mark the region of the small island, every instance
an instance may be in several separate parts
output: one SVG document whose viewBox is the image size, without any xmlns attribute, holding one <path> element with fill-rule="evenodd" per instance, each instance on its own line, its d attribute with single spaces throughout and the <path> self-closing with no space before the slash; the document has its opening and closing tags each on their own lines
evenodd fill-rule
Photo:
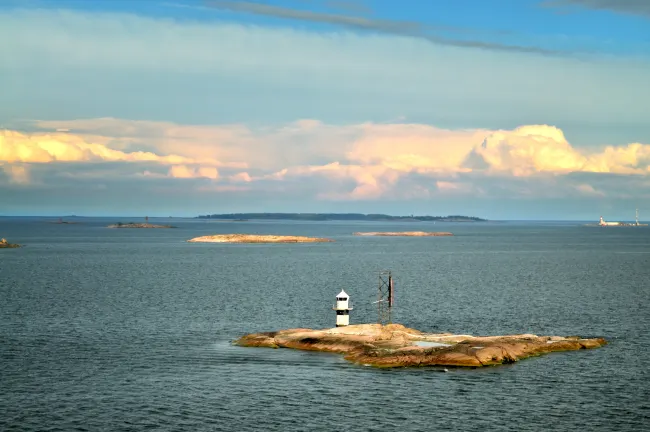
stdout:
<svg viewBox="0 0 650 432">
<path fill-rule="evenodd" d="M 123 223 L 119 222 L 115 224 L 113 224 L 108 226 L 108 228 L 176 228 L 175 226 L 167 225 L 156 225 L 148 223 Z"/>
<path fill-rule="evenodd" d="M 201 236 L 186 241 L 189 242 L 222 243 L 303 243 L 326 242 L 333 242 L 333 240 L 325 238 L 317 238 L 298 236 L 263 235 L 237 234 L 222 234 L 218 235 Z"/>
<path fill-rule="evenodd" d="M 603 338 L 584 339 L 577 336 L 539 336 L 531 334 L 524 334 L 504 336 L 485 336 L 459 335 L 448 333 L 425 333 L 397 324 L 359 324 L 320 330 L 305 329 L 301 328 L 245 335 L 233 342 L 237 346 L 248 347 L 288 348 L 313 351 L 319 351 L 343 354 L 345 359 L 355 364 L 386 368 L 424 366 L 468 367 L 472 368 L 513 363 L 519 360 L 552 352 L 581 350 L 601 347 L 607 343 Z"/>
<path fill-rule="evenodd" d="M 18 248 L 22 246 L 18 244 L 13 244 L 8 242 L 5 238 L 1 238 L 3 239 L 0 239 L 0 248 Z"/>
<path fill-rule="evenodd" d="M 403 232 L 356 232 L 352 235 L 359 236 L 399 236 L 422 237 L 429 237 L 448 236 L 452 236 L 455 234 L 448 232 L 434 232 L 412 231 L 407 231 Z"/>
</svg>

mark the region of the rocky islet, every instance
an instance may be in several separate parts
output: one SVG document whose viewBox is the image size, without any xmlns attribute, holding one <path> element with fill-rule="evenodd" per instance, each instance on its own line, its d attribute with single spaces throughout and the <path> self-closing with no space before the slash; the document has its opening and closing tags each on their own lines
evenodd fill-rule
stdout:
<svg viewBox="0 0 650 432">
<path fill-rule="evenodd" d="M 498 336 L 485 336 L 457 335 L 449 333 L 426 333 L 397 324 L 360 324 L 321 330 L 305 329 L 301 328 L 249 334 L 241 337 L 233 343 L 238 346 L 249 347 L 288 348 L 313 351 L 319 351 L 343 354 L 345 359 L 356 364 L 387 368 L 425 366 L 479 367 L 513 363 L 529 357 L 555 352 L 598 348 L 608 343 L 602 338 L 594 338 L 588 339 L 575 336 L 566 337 L 558 336 L 540 336 L 529 334 Z"/>
</svg>

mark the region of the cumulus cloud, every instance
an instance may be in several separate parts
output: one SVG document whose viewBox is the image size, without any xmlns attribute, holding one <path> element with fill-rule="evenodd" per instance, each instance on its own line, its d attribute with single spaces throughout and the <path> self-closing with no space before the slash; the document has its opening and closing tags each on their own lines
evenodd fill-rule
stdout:
<svg viewBox="0 0 650 432">
<path fill-rule="evenodd" d="M 90 142 L 86 142 L 84 138 L 76 135 L 60 133 L 56 134 L 27 134 L 15 131 L 5 130 L 0 132 L 0 161 L 11 163 L 17 162 L 30 163 L 99 161 L 114 162 L 118 161 L 135 162 L 158 162 L 164 164 L 196 163 L 196 160 L 177 155 L 160 155 L 150 152 L 137 151 L 133 152 L 125 152 L 113 149 L 103 144 Z M 219 164 L 218 160 L 205 160 L 205 164 Z"/>
<path fill-rule="evenodd" d="M 574 172 L 590 172 L 632 174 L 648 174 L 650 170 L 650 146 L 637 143 L 617 147 L 609 146 L 600 151 L 591 152 L 574 148 L 566 139 L 563 132 L 556 127 L 544 125 L 522 126 L 512 131 L 500 131 L 490 134 L 480 146 L 475 147 L 468 156 L 466 167 L 491 172 L 511 174 L 515 176 L 528 176 L 537 173 L 549 173 L 564 174 Z"/>
<path fill-rule="evenodd" d="M 86 136 L 67 133 L 25 133 L 4 129 L 0 134 L 0 163 L 5 163 L 3 170 L 14 183 L 26 183 L 30 181 L 29 164 L 97 162 L 111 163 L 122 162 L 137 164 L 152 164 L 169 165 L 168 176 L 176 178 L 206 178 L 216 180 L 219 176 L 217 166 L 229 165 L 198 151 L 190 157 L 172 153 L 144 151 L 123 151 L 109 147 L 109 142 L 116 146 L 116 138 L 98 135 Z M 143 175 L 151 175 L 150 171 L 145 171 Z M 242 164 L 233 163 L 234 167 Z M 92 138 L 98 140 L 93 143 Z"/>
<path fill-rule="evenodd" d="M 241 192 L 263 190 L 277 194 L 308 192 L 319 199 L 328 200 L 428 199 L 437 196 L 488 196 L 495 191 L 505 195 L 529 197 L 559 193 L 589 196 L 604 196 L 606 189 L 590 180 L 566 180 L 564 189 L 556 178 L 569 178 L 573 174 L 613 175 L 650 177 L 650 145 L 638 143 L 615 146 L 578 147 L 571 144 L 561 129 L 548 125 L 528 125 L 509 130 L 449 130 L 422 124 L 386 124 L 366 123 L 347 125 L 332 125 L 308 119 L 274 127 L 245 127 L 241 125 L 200 126 L 165 123 L 124 121 L 115 118 L 60 122 L 36 122 L 38 128 L 65 128 L 72 131 L 66 134 L 8 131 L 0 135 L 0 161 L 5 163 L 4 170 L 14 182 L 30 180 L 27 164 L 67 164 L 65 169 L 82 161 L 85 170 L 93 170 L 92 161 L 132 165 L 141 177 L 179 179 L 207 179 L 220 183 L 202 190 Z M 151 149 L 134 151 L 135 146 Z M 122 151 L 109 146 L 122 146 Z"/>
<path fill-rule="evenodd" d="M 176 178 L 202 178 L 217 179 L 219 176 L 218 170 L 214 167 L 193 167 L 185 165 L 175 165 L 169 168 L 169 176 Z"/>
</svg>

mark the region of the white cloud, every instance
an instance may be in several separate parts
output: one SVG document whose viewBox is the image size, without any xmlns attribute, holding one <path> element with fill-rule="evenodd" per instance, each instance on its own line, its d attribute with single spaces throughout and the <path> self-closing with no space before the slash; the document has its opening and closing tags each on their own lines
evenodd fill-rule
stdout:
<svg viewBox="0 0 650 432">
<path fill-rule="evenodd" d="M 648 192 L 648 185 L 629 179 L 631 175 L 647 181 L 650 176 L 650 144 L 632 143 L 628 145 L 581 148 L 572 146 L 561 129 L 547 125 L 528 125 L 510 130 L 449 130 L 421 124 L 386 124 L 364 123 L 338 126 L 312 120 L 302 120 L 275 127 L 247 128 L 241 125 L 202 126 L 110 119 L 58 122 L 37 122 L 38 126 L 49 129 L 66 128 L 68 133 L 4 131 L 0 136 L 0 162 L 6 175 L 14 183 L 44 184 L 48 165 L 57 173 L 47 185 L 54 188 L 58 180 L 77 179 L 95 183 L 117 178 L 178 182 L 200 193 L 263 193 L 268 197 L 311 196 L 318 200 L 339 201 L 413 200 L 440 197 L 515 197 L 549 199 L 575 197 L 615 197 L 623 194 L 619 180 L 608 186 L 608 176 L 625 176 L 642 193 Z M 157 193 L 173 185 L 167 182 Z M 576 178 L 577 174 L 591 177 Z"/>
<path fill-rule="evenodd" d="M 219 176 L 218 170 L 214 167 L 193 167 L 185 165 L 174 165 L 170 167 L 168 175 L 174 178 L 206 178 L 216 180 Z"/>
<path fill-rule="evenodd" d="M 75 118 L 91 116 L 112 116 L 203 123 L 292 119 L 306 116 L 330 122 L 358 122 L 406 116 L 437 124 L 503 128 L 513 124 L 545 123 L 586 124 L 648 128 L 646 113 L 650 111 L 649 63 L 642 61 L 604 59 L 588 61 L 440 46 L 422 40 L 384 35 L 359 35 L 348 32 L 318 33 L 294 29 L 215 22 L 178 21 L 122 14 L 41 10 L 11 10 L 0 12 L 0 115 L 1 122 L 24 118 Z"/>
</svg>

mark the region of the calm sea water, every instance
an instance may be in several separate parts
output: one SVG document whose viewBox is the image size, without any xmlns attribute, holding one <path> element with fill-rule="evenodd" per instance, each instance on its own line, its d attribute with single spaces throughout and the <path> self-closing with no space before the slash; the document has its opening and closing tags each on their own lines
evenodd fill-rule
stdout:
<svg viewBox="0 0 650 432">
<path fill-rule="evenodd" d="M 106 229 L 115 219 L 81 219 L 79 225 L 54 225 L 43 219 L 4 219 L 0 219 L 0 236 L 27 245 L 22 249 L 0 250 L 0 430 L 208 430 L 249 431 L 324 430 L 518 430 L 648 430 L 650 426 L 650 228 L 592 228 L 573 223 L 402 224 L 354 223 L 236 222 L 173 220 L 178 229 L 160 230 Z M 357 323 L 376 321 L 375 301 L 379 270 L 391 269 L 397 283 L 395 321 L 425 331 L 447 331 L 480 335 L 522 333 L 606 337 L 611 343 L 602 349 L 552 354 L 505 366 L 471 370 L 430 368 L 384 370 L 352 365 L 333 354 L 234 347 L 230 341 L 245 333 L 295 327 L 332 328 L 336 317 L 331 309 L 336 293 L 345 288 L 355 305 L 350 321 Z M 251 245 L 190 244 L 184 241 L 195 236 L 228 232 L 310 235 L 334 238 L 335 243 Z M 407 229 L 453 231 L 456 237 L 424 238 L 353 237 L 352 232 Z"/>
</svg>

